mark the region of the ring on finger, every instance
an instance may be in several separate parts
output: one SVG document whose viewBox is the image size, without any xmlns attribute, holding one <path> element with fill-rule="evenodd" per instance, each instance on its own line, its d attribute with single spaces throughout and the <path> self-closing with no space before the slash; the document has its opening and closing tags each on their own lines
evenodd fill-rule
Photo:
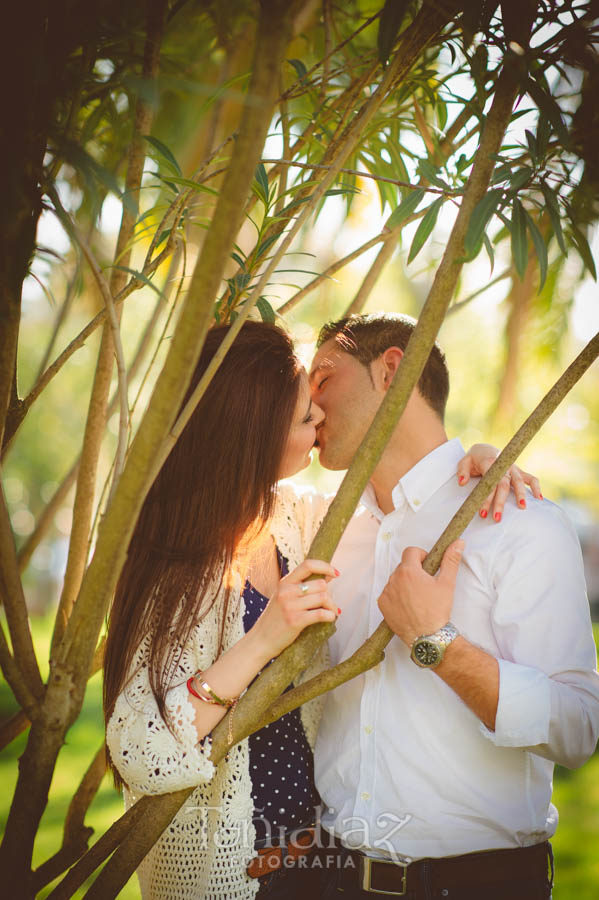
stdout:
<svg viewBox="0 0 599 900">
<path fill-rule="evenodd" d="M 309 588 L 307 583 L 302 583 L 300 587 L 301 596 L 302 595 L 304 595 L 308 593 Z"/>
</svg>

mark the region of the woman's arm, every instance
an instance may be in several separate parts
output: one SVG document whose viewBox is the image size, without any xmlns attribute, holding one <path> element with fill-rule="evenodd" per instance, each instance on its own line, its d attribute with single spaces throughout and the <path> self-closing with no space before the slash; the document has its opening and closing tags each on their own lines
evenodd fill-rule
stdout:
<svg viewBox="0 0 599 900">
<path fill-rule="evenodd" d="M 336 576 L 335 569 L 327 563 L 316 560 L 305 560 L 302 564 L 282 579 L 275 595 L 269 602 L 265 610 L 251 630 L 232 647 L 218 658 L 214 664 L 204 671 L 201 680 L 208 683 L 215 694 L 224 699 L 230 699 L 238 697 L 267 663 L 295 640 L 301 631 L 310 624 L 334 621 L 338 613 L 328 589 L 328 581 Z M 227 713 L 227 707 L 207 703 L 190 694 L 189 700 L 195 709 L 195 723 L 198 739 L 204 738 Z M 311 575 L 321 575 L 318 579 L 304 581 Z"/>
<path fill-rule="evenodd" d="M 126 784 L 136 793 L 159 794 L 195 786 L 212 778 L 215 769 L 210 759 L 210 742 L 201 742 L 227 712 L 227 708 L 206 703 L 196 698 L 188 691 L 187 680 L 197 669 L 199 662 L 207 657 L 206 638 L 208 632 L 214 637 L 219 628 L 218 611 L 214 607 L 202 621 L 180 658 L 177 668 L 185 680 L 167 692 L 165 700 L 168 724 L 160 712 L 151 688 L 148 672 L 149 636 L 140 646 L 135 662 L 135 673 L 119 696 L 107 727 L 107 743 L 112 761 Z M 271 658 L 279 654 L 308 624 L 335 620 L 337 612 L 329 594 L 327 584 L 336 572 L 328 563 L 308 559 L 280 582 L 278 590 L 252 629 L 204 671 L 203 678 L 220 698 L 237 697 Z M 322 577 L 307 582 L 307 591 L 301 591 L 302 582 L 314 574 Z"/>
</svg>

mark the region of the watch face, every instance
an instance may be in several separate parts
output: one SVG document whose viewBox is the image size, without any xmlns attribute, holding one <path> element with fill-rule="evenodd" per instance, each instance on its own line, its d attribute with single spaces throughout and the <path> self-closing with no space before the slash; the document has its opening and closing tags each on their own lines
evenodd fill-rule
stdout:
<svg viewBox="0 0 599 900">
<path fill-rule="evenodd" d="M 441 660 L 441 654 L 437 645 L 431 641 L 423 640 L 414 645 L 413 654 L 416 661 L 422 666 L 430 667 L 435 665 Z"/>
</svg>

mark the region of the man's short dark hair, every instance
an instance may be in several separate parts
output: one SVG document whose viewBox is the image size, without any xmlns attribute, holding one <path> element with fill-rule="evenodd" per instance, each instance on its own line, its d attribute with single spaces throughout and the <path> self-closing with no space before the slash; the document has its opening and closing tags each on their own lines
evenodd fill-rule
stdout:
<svg viewBox="0 0 599 900">
<path fill-rule="evenodd" d="M 370 315 L 352 315 L 324 325 L 321 329 L 317 342 L 318 349 L 328 340 L 335 339 L 343 351 L 355 357 L 367 368 L 389 348 L 395 346 L 405 350 L 416 323 L 411 317 L 395 314 L 372 314 Z M 419 392 L 443 422 L 449 390 L 449 376 L 445 356 L 439 345 L 435 342 L 417 385 Z"/>
</svg>

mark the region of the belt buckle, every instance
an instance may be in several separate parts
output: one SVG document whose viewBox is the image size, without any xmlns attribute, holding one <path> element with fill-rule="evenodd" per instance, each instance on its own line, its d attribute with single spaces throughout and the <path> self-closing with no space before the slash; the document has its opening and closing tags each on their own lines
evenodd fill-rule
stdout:
<svg viewBox="0 0 599 900">
<path fill-rule="evenodd" d="M 379 859 L 374 860 L 370 857 L 364 855 L 360 857 L 360 873 L 361 887 L 364 891 L 387 896 L 405 896 L 407 889 L 407 873 L 408 863 L 400 862 L 395 863 L 389 860 Z M 402 868 L 400 891 L 384 891 L 375 889 L 371 886 L 372 866 L 373 861 L 379 864 L 385 864 Z"/>
</svg>

